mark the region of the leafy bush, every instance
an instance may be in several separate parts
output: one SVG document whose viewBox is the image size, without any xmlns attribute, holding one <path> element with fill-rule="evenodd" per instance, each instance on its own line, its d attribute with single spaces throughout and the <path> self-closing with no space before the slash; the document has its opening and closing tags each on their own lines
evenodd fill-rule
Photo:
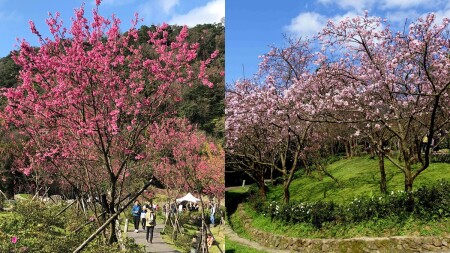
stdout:
<svg viewBox="0 0 450 253">
<path fill-rule="evenodd" d="M 450 217 L 450 184 L 444 181 L 431 187 L 423 187 L 413 192 L 409 193 L 402 191 L 395 192 L 385 195 L 356 198 L 351 202 L 344 205 L 340 205 L 333 202 L 297 203 L 293 202 L 289 204 L 281 204 L 274 201 L 262 203 L 256 199 L 250 198 L 254 210 L 273 219 L 293 223 L 306 223 L 311 224 L 316 228 L 320 228 L 325 224 L 329 223 L 340 224 L 346 224 L 387 218 L 391 218 L 401 220 L 405 220 L 411 217 L 422 220 L 436 220 Z"/>
<path fill-rule="evenodd" d="M 430 158 L 430 161 L 433 163 L 450 163 L 450 154 L 448 153 L 442 153 L 438 154 L 432 154 Z"/>
<path fill-rule="evenodd" d="M 40 202 L 36 201 L 21 201 L 16 203 L 13 212 L 5 213 L 0 223 L 0 252 L 31 252 L 35 253 L 60 252 L 71 252 L 83 242 L 96 228 L 92 226 L 87 226 L 76 233 L 71 232 L 77 227 L 85 223 L 85 217 L 73 209 L 69 209 L 61 215 L 56 216 L 62 206 L 55 205 L 47 206 Z M 119 248 L 117 244 L 107 245 L 103 240 L 99 239 L 91 242 L 83 252 L 87 252 L 91 253 L 98 252 L 117 252 Z M 144 252 L 131 240 L 126 240 L 125 245 L 128 253 L 133 253 Z M 14 244 L 12 238 L 16 238 L 17 240 Z"/>
<path fill-rule="evenodd" d="M 415 193 L 416 199 L 415 212 L 417 216 L 423 219 L 439 219 L 445 217 L 450 217 L 450 200 L 449 196 L 450 188 L 450 183 L 442 182 L 437 186 L 431 188 L 427 188 L 423 187 L 418 189 Z"/>
</svg>

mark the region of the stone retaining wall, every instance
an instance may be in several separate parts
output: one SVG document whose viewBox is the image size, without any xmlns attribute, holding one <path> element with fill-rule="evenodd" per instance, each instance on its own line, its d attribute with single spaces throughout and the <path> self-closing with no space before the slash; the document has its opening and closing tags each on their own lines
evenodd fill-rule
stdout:
<svg viewBox="0 0 450 253">
<path fill-rule="evenodd" d="M 247 232 L 251 236 L 253 240 L 264 246 L 297 252 L 317 253 L 326 252 L 346 252 L 351 253 L 355 252 L 378 253 L 395 253 L 424 252 L 450 252 L 450 237 L 414 237 L 398 236 L 390 237 L 370 238 L 364 237 L 360 238 L 340 239 L 308 239 L 287 237 L 280 235 L 276 235 L 253 228 L 251 224 L 252 220 L 244 211 L 240 204 L 236 212 L 243 224 L 243 226 Z"/>
</svg>

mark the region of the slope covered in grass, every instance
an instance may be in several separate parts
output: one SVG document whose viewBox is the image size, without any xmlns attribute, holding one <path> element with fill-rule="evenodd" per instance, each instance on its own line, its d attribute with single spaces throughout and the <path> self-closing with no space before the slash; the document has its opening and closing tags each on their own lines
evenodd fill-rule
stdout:
<svg viewBox="0 0 450 253">
<path fill-rule="evenodd" d="M 380 175 L 377 159 L 371 159 L 367 156 L 362 157 L 356 157 L 349 159 L 342 159 L 327 166 L 327 170 L 339 181 L 337 183 L 329 177 L 324 176 L 321 181 L 318 175 L 314 173 L 310 176 L 304 175 L 301 170 L 297 174 L 297 178 L 290 185 L 291 201 L 313 202 L 318 200 L 331 201 L 342 203 L 348 202 L 359 196 L 365 196 L 378 195 L 380 192 L 379 181 L 380 183 Z M 432 185 L 443 179 L 450 181 L 450 164 L 446 163 L 434 163 L 419 175 L 414 182 L 414 190 L 422 186 Z M 385 165 L 387 180 L 387 187 L 389 192 L 394 191 L 404 190 L 404 176 L 402 172 L 390 162 L 386 160 Z M 283 185 L 277 185 L 279 186 L 269 187 L 268 199 L 279 201 L 283 200 Z"/>
<path fill-rule="evenodd" d="M 226 238 L 226 248 L 225 253 L 266 253 L 265 251 L 261 251 L 244 245 L 237 242 L 233 241 L 228 238 Z"/>
</svg>

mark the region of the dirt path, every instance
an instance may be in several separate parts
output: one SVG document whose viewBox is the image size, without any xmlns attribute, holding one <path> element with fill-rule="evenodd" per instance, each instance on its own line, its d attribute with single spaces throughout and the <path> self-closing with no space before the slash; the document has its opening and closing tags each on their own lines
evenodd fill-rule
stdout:
<svg viewBox="0 0 450 253">
<path fill-rule="evenodd" d="M 180 253 L 173 246 L 164 242 L 161 237 L 160 232 L 163 228 L 163 224 L 157 224 L 154 231 L 153 241 L 152 245 L 146 241 L 146 235 L 145 231 L 141 228 L 138 233 L 135 233 L 133 228 L 131 227 L 130 226 L 127 232 L 127 236 L 134 238 L 136 243 L 140 245 L 145 245 L 146 252 L 163 253 Z"/>
</svg>

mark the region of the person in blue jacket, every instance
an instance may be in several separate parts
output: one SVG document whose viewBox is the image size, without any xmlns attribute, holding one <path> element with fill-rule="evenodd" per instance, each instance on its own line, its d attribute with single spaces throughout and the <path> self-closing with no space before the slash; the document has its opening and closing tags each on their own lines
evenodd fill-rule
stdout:
<svg viewBox="0 0 450 253">
<path fill-rule="evenodd" d="M 136 200 L 132 209 L 133 220 L 134 222 L 135 232 L 138 233 L 139 226 L 140 220 L 140 215 L 142 211 L 140 204 L 138 200 Z"/>
</svg>

